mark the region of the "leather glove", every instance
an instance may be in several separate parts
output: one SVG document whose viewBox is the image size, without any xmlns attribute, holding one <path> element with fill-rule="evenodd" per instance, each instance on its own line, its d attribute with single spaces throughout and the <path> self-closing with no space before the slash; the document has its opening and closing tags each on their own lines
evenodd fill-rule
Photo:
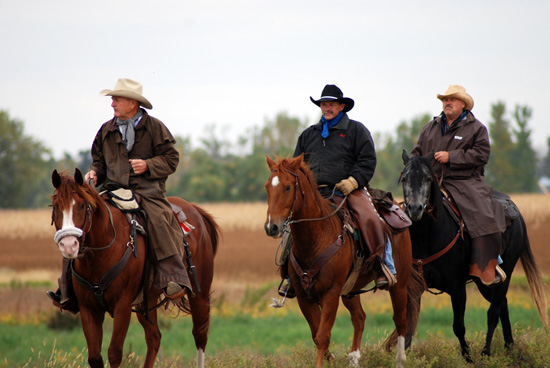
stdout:
<svg viewBox="0 0 550 368">
<path fill-rule="evenodd" d="M 356 189 L 358 188 L 358 184 L 354 177 L 350 176 L 346 179 L 344 179 L 335 185 L 335 188 L 340 191 L 346 196 L 348 195 Z"/>
</svg>

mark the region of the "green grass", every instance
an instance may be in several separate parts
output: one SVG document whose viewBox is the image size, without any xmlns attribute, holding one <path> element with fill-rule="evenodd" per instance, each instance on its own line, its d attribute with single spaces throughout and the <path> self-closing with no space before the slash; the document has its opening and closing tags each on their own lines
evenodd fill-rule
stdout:
<svg viewBox="0 0 550 368">
<path fill-rule="evenodd" d="M 213 316 L 207 351 L 207 365 L 214 367 L 285 367 L 314 365 L 315 350 L 306 321 L 300 313 L 290 312 L 284 316 L 271 316 L 255 317 L 242 313 L 224 317 Z M 45 324 L 27 324 L 1 323 L 0 328 L 0 367 L 85 367 L 87 354 L 84 336 L 78 324 L 73 330 L 52 330 Z M 434 367 L 459 367 L 466 366 L 459 354 L 458 343 L 452 331 L 452 313 L 446 309 L 429 308 L 422 311 L 416 338 L 409 359 L 411 366 Z M 161 329 L 163 336 L 157 367 L 179 366 L 193 366 L 196 352 L 191 332 L 191 319 L 161 316 Z M 545 359 L 535 365 L 521 365 L 519 366 L 550 367 L 550 358 L 543 358 L 550 353 L 550 337 L 542 331 L 536 310 L 511 307 L 512 324 L 514 328 L 514 335 L 523 354 L 533 361 Z M 387 354 L 381 350 L 381 344 L 394 328 L 390 314 L 368 314 L 363 341 L 365 366 L 393 366 L 394 354 Z M 332 349 L 337 359 L 334 363 L 334 367 L 344 366 L 352 332 L 348 313 L 339 313 L 332 333 Z M 146 350 L 143 331 L 140 325 L 133 320 L 124 346 L 126 367 L 140 367 Z M 467 338 L 472 344 L 473 353 L 478 355 L 483 346 L 486 327 L 486 310 L 482 308 L 469 308 L 466 317 Z M 494 353 L 500 365 L 492 365 L 484 360 L 482 367 L 514 367 L 502 359 L 513 359 L 513 354 L 506 354 L 503 348 L 502 335 L 498 327 L 493 344 Z M 103 355 L 105 360 L 112 327 L 112 318 L 106 318 L 103 346 Z"/>
</svg>

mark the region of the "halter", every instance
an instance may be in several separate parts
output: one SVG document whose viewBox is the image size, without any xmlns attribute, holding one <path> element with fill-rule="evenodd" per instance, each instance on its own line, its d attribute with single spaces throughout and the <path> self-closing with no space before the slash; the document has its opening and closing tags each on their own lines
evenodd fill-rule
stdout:
<svg viewBox="0 0 550 368">
<path fill-rule="evenodd" d="M 327 219 L 338 213 L 344 204 L 347 199 L 347 196 L 343 199 L 333 212 L 323 217 L 319 218 L 303 219 L 291 220 L 294 213 L 294 210 L 297 199 L 298 191 L 298 187 L 300 187 L 300 191 L 302 195 L 302 198 L 305 198 L 305 193 L 301 187 L 299 183 L 299 174 L 290 170 L 285 168 L 284 170 L 288 173 L 295 177 L 295 188 L 294 199 L 288 216 L 283 225 L 283 232 L 290 225 L 295 223 L 317 221 L 322 221 Z M 273 169 L 272 172 L 277 172 L 279 169 Z M 334 195 L 334 189 L 331 196 Z"/>
</svg>

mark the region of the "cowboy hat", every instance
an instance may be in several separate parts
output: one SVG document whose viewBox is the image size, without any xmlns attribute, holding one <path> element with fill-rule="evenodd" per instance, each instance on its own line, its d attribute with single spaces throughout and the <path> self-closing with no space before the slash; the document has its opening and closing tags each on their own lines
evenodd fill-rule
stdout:
<svg viewBox="0 0 550 368">
<path fill-rule="evenodd" d="M 354 100 L 347 97 L 343 97 L 342 91 L 335 85 L 326 85 L 323 90 L 320 99 L 316 100 L 310 96 L 310 100 L 319 107 L 321 102 L 333 101 L 337 101 L 346 104 L 342 112 L 348 112 L 353 108 L 354 104 Z"/>
<path fill-rule="evenodd" d="M 152 104 L 142 95 L 143 87 L 139 82 L 126 78 L 119 78 L 117 81 L 113 90 L 105 89 L 99 92 L 100 95 L 105 96 L 116 96 L 123 97 L 131 99 L 138 101 L 140 105 L 148 109 L 153 109 Z"/>
<path fill-rule="evenodd" d="M 449 85 L 447 91 L 443 94 L 437 94 L 437 98 L 441 100 L 446 97 L 452 97 L 460 100 L 465 103 L 465 110 L 469 110 L 471 111 L 474 105 L 474 102 L 471 96 L 467 94 L 465 88 L 459 85 Z"/>
</svg>

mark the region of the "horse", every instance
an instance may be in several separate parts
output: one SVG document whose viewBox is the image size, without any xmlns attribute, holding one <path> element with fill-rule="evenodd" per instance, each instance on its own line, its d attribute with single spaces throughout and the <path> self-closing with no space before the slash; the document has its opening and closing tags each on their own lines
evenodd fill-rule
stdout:
<svg viewBox="0 0 550 368">
<path fill-rule="evenodd" d="M 295 290 L 300 309 L 308 323 L 317 349 L 316 368 L 322 367 L 325 357 L 328 361 L 334 358 L 329 351 L 331 332 L 336 316 L 340 298 L 350 313 L 354 332 L 350 352 L 348 357 L 352 366 L 357 366 L 360 356 L 360 349 L 366 316 L 358 293 L 376 277 L 371 269 L 357 274 L 355 236 L 349 228 L 347 220 L 341 219 L 330 200 L 323 198 L 319 191 L 313 174 L 303 159 L 303 155 L 290 159 L 279 159 L 278 163 L 266 155 L 266 162 L 272 173 L 265 185 L 267 193 L 267 218 L 264 226 L 267 235 L 276 238 L 282 235 L 290 225 L 293 243 L 290 253 L 290 260 L 288 270 L 290 281 Z M 397 344 L 396 367 L 403 367 L 406 360 L 405 351 L 405 335 L 414 333 L 419 312 L 415 312 L 415 301 L 422 291 L 413 291 L 423 288 L 420 278 L 411 277 L 412 263 L 411 245 L 408 230 L 397 234 L 393 234 L 389 230 L 397 274 L 397 283 L 389 289 L 393 308 L 393 318 L 396 329 L 386 341 L 385 345 L 388 351 Z M 355 275 L 351 283 L 347 283 L 348 275 Z"/>
<path fill-rule="evenodd" d="M 158 325 L 156 307 L 162 292 L 150 282 L 146 243 L 142 233 L 132 231 L 132 226 L 125 214 L 101 197 L 93 186 L 85 182 L 80 170 L 76 168 L 74 177 L 54 170 L 52 174 L 52 183 L 55 189 L 52 198 L 52 221 L 57 231 L 55 239 L 64 258 L 69 258 L 72 266 L 72 284 L 80 310 L 80 318 L 88 349 L 88 364 L 94 368 L 104 367 L 101 349 L 105 313 L 109 312 L 113 319 L 113 330 L 108 351 L 108 359 L 111 367 L 119 367 L 122 360 L 123 346 L 133 311 L 138 311 L 137 317 L 144 330 L 147 347 L 144 367 L 153 367 L 160 346 L 161 334 Z M 169 201 L 181 207 L 187 217 L 187 222 L 195 227 L 186 237 L 193 259 L 183 257 L 188 269 L 193 263 L 195 277 L 189 272 L 193 287 L 192 294 L 171 303 L 185 314 L 191 314 L 193 325 L 192 331 L 197 349 L 197 367 L 204 367 L 204 353 L 207 342 L 210 320 L 210 290 L 213 277 L 213 263 L 219 240 L 219 227 L 211 215 L 199 207 L 176 197 L 168 197 Z"/>
<path fill-rule="evenodd" d="M 457 214 L 444 205 L 445 198 L 441 190 L 440 185 L 432 167 L 433 155 L 426 157 L 419 156 L 409 157 L 404 150 L 402 156 L 404 167 L 400 180 L 403 188 L 404 206 L 413 223 L 410 228 L 413 251 L 413 256 L 422 273 L 427 286 L 448 294 L 451 298 L 453 313 L 453 330 L 460 343 L 462 355 L 468 362 L 472 362 L 469 346 L 465 338 L 464 318 L 467 298 L 466 285 L 471 278 L 469 274 L 470 250 L 471 239 L 465 231 Z M 510 349 L 514 345 L 506 295 L 509 287 L 512 274 L 516 263 L 520 258 L 530 287 L 532 297 L 538 309 L 539 316 L 546 330 L 548 327 L 548 317 L 546 311 L 546 299 L 541 275 L 531 250 L 524 219 L 518 209 L 518 215 L 507 228 L 503 236 L 501 267 L 507 275 L 505 282 L 489 287 L 485 285 L 477 277 L 473 280 L 482 296 L 489 302 L 487 332 L 485 344 L 481 354 L 491 356 L 491 343 L 495 329 L 500 319 L 506 348 Z M 517 208 L 510 199 L 509 207 Z"/>
</svg>

